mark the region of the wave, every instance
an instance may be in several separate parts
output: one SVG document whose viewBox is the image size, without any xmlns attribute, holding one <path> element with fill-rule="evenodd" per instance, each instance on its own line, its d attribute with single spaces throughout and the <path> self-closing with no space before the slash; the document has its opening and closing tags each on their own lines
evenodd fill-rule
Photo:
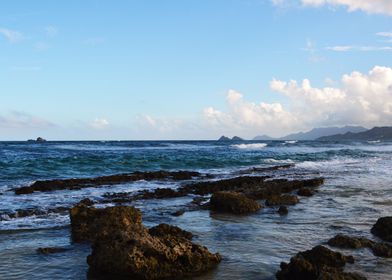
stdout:
<svg viewBox="0 0 392 280">
<path fill-rule="evenodd" d="M 351 165 L 360 163 L 360 160 L 358 160 L 351 158 L 335 158 L 330 160 L 316 161 L 304 161 L 296 164 L 296 168 L 314 169 L 318 170 L 323 169 L 335 169 L 339 170 L 339 169 L 347 167 L 347 165 Z"/>
<path fill-rule="evenodd" d="M 285 141 L 284 144 L 294 144 L 298 142 L 297 140 L 287 140 L 289 141 Z"/>
<path fill-rule="evenodd" d="M 269 144 L 263 143 L 256 143 L 252 144 L 242 144 L 230 145 L 233 147 L 240 149 L 244 149 L 255 150 L 264 148 Z"/>
<path fill-rule="evenodd" d="M 379 143 L 382 141 L 378 140 L 373 140 L 375 141 L 367 141 L 367 143 L 372 144 Z"/>
</svg>

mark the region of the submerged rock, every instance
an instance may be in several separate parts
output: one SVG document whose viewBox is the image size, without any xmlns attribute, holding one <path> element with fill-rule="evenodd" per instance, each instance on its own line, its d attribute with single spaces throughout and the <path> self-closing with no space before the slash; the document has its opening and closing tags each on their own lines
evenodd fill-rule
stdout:
<svg viewBox="0 0 392 280">
<path fill-rule="evenodd" d="M 261 205 L 256 201 L 247 197 L 243 194 L 235 192 L 227 192 L 221 191 L 223 192 L 217 192 L 213 194 L 210 200 L 210 206 L 212 210 L 219 212 L 227 212 L 237 214 L 241 214 L 252 213 L 257 211 L 261 209 Z"/>
<path fill-rule="evenodd" d="M 278 210 L 278 213 L 281 215 L 287 215 L 288 213 L 289 212 L 287 207 L 285 206 L 280 206 Z"/>
<path fill-rule="evenodd" d="M 175 226 L 163 224 L 148 229 L 143 226 L 140 212 L 132 206 L 118 206 L 99 209 L 80 203 L 70 210 L 72 231 L 72 235 L 75 241 L 89 241 L 93 242 L 91 255 L 88 256 L 87 261 L 90 267 L 90 271 L 93 275 L 106 276 L 111 279 L 129 278 L 134 279 L 169 279 L 189 277 L 200 274 L 215 267 L 221 260 L 220 255 L 209 252 L 207 248 L 191 242 L 192 234 Z"/>
<path fill-rule="evenodd" d="M 374 224 L 371 230 L 372 233 L 376 236 L 386 241 L 392 242 L 392 217 L 382 217 L 377 220 L 376 224 Z"/>
<path fill-rule="evenodd" d="M 294 205 L 300 202 L 297 196 L 293 195 L 286 194 L 284 195 L 275 195 L 268 198 L 265 203 L 268 206 L 287 205 Z"/>
<path fill-rule="evenodd" d="M 67 248 L 57 247 L 47 247 L 43 248 L 38 248 L 37 251 L 38 253 L 43 254 L 50 254 L 63 252 L 68 250 Z"/>
<path fill-rule="evenodd" d="M 281 270 L 277 272 L 276 276 L 278 280 L 336 280 L 364 280 L 366 278 L 356 273 L 347 273 L 342 271 L 346 263 L 353 263 L 355 259 L 351 256 L 345 256 L 338 252 L 335 252 L 323 246 L 317 246 L 312 249 L 307 251 L 301 252 L 291 258 L 290 263 L 281 263 Z"/>
</svg>

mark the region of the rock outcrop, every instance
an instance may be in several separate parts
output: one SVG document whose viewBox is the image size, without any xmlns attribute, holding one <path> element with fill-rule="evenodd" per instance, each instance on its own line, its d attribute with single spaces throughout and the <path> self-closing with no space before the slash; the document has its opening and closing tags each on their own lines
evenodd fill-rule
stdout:
<svg viewBox="0 0 392 280">
<path fill-rule="evenodd" d="M 383 218 L 379 218 L 372 228 L 371 231 L 374 235 L 380 238 L 385 241 L 392 242 L 392 217 L 381 217 Z"/>
<path fill-rule="evenodd" d="M 210 200 L 210 205 L 211 209 L 217 212 L 226 212 L 236 214 L 242 214 L 253 213 L 261 209 L 261 205 L 256 201 L 247 197 L 243 194 L 235 192 L 227 192 L 223 191 L 221 192 L 217 192 L 213 194 Z"/>
<path fill-rule="evenodd" d="M 148 229 L 142 225 L 141 213 L 133 207 L 127 206 L 118 206 L 99 209 L 80 203 L 70 210 L 71 217 L 72 235 L 75 241 L 92 241 L 92 252 L 87 259 L 91 274 L 113 279 L 127 278 L 132 279 L 175 279 L 195 276 L 213 268 L 221 261 L 221 257 L 218 253 L 213 254 L 205 247 L 191 242 L 192 234 L 177 227 L 164 224 Z"/>
<path fill-rule="evenodd" d="M 353 263 L 355 259 L 351 256 L 346 256 L 338 252 L 335 252 L 323 246 L 319 245 L 308 251 L 300 252 L 290 259 L 290 263 L 281 263 L 281 270 L 276 275 L 278 280 L 333 280 L 364 280 L 366 278 L 356 273 L 349 273 L 342 271 L 346 263 Z"/>
<path fill-rule="evenodd" d="M 268 198 L 265 203 L 267 207 L 268 206 L 272 206 L 287 205 L 294 205 L 298 203 L 299 201 L 298 197 L 294 195 L 286 194 L 284 195 L 274 195 Z"/>
</svg>

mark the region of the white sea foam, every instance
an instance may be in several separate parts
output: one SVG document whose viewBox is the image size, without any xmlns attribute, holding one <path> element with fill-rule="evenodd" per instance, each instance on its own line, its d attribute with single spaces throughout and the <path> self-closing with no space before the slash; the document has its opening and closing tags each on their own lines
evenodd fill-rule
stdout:
<svg viewBox="0 0 392 280">
<path fill-rule="evenodd" d="M 268 159 L 264 159 L 265 164 L 266 163 L 281 164 L 291 164 L 296 162 L 291 159 L 282 159 L 280 160 L 272 158 L 266 158 Z"/>
<path fill-rule="evenodd" d="M 244 149 L 255 150 L 264 148 L 268 145 L 265 143 L 255 143 L 251 144 L 239 144 L 233 145 L 231 146 L 239 149 Z"/>
<path fill-rule="evenodd" d="M 376 141 L 366 141 L 370 144 L 380 143 L 382 141 L 378 140 L 374 140 Z"/>
<path fill-rule="evenodd" d="M 294 144 L 298 142 L 297 140 L 287 140 L 289 141 L 285 141 L 284 144 Z"/>
<path fill-rule="evenodd" d="M 349 158 L 335 158 L 330 160 L 316 161 L 306 161 L 295 164 L 297 168 L 301 168 L 318 170 L 325 169 L 341 169 L 347 166 L 347 165 L 351 165 L 360 163 L 360 161 L 355 159 Z"/>
</svg>

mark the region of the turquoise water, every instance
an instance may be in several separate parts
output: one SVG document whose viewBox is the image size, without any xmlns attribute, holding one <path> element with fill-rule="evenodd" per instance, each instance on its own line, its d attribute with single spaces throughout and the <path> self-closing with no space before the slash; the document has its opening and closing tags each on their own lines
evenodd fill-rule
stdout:
<svg viewBox="0 0 392 280">
<path fill-rule="evenodd" d="M 173 217 L 169 214 L 190 202 L 192 197 L 162 200 L 138 201 L 133 204 L 142 210 L 144 222 L 148 227 L 162 222 L 175 224 L 196 234 L 195 241 L 221 253 L 224 259 L 217 269 L 199 278 L 202 279 L 273 279 L 281 261 L 286 261 L 296 252 L 324 242 L 338 233 L 357 234 L 373 238 L 369 232 L 372 225 L 381 216 L 390 215 L 392 207 L 392 143 L 327 143 L 310 141 L 296 142 L 270 141 L 231 143 L 222 143 L 214 141 L 142 141 L 138 142 L 50 142 L 44 143 L 0 142 L 0 279 L 86 279 L 88 268 L 85 259 L 91 250 L 88 245 L 73 244 L 70 240 L 68 216 L 66 212 L 45 214 L 48 209 L 70 206 L 82 199 L 88 197 L 99 201 L 106 192 L 126 192 L 161 187 L 179 187 L 180 182 L 136 182 L 120 185 L 15 196 L 12 188 L 27 185 L 37 180 L 59 178 L 90 177 L 136 171 L 159 170 L 192 170 L 213 174 L 218 178 L 237 176 L 238 171 L 253 167 L 271 166 L 292 163 L 294 168 L 269 172 L 268 175 L 285 178 L 307 178 L 322 176 L 326 177 L 326 182 L 314 197 L 301 199 L 300 203 L 292 207 L 288 216 L 282 217 L 276 214 L 276 209 L 266 208 L 256 214 L 248 216 L 217 215 L 205 210 L 189 212 L 179 217 Z M 350 252 L 358 261 L 347 269 L 358 271 L 373 279 L 389 279 L 392 272 L 392 261 L 375 257 L 366 249 Z M 64 246 L 70 249 L 66 252 L 45 256 L 36 253 L 37 247 Z M 17 209 L 39 209 L 43 215 L 20 218 L 10 218 Z"/>
</svg>

